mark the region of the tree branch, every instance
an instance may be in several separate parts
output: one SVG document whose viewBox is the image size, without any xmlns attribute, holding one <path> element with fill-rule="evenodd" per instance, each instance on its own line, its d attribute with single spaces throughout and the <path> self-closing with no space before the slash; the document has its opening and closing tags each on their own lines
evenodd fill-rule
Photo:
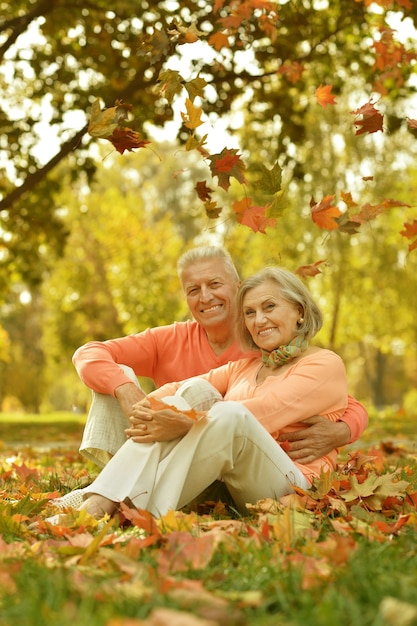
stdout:
<svg viewBox="0 0 417 626">
<path fill-rule="evenodd" d="M 0 202 L 0 210 L 9 209 L 19 198 L 32 189 L 63 159 L 73 150 L 76 148 L 83 137 L 86 133 L 88 128 L 88 123 L 83 128 L 76 133 L 71 139 L 62 145 L 60 151 L 44 166 L 32 174 L 29 174 L 22 185 L 16 188 L 4 198 Z"/>
<path fill-rule="evenodd" d="M 29 24 L 36 18 L 51 12 L 54 8 L 54 3 L 49 0 L 38 0 L 38 1 L 29 12 L 19 17 L 17 17 L 4 21 L 0 26 L 0 33 L 10 29 L 13 31 L 0 48 L 0 60 L 3 60 L 4 55 L 8 50 L 16 41 L 18 37 L 26 31 Z"/>
</svg>

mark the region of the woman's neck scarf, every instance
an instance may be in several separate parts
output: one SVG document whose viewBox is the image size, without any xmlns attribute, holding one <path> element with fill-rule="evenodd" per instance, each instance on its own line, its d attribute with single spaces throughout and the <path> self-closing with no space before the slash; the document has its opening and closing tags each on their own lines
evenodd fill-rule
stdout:
<svg viewBox="0 0 417 626">
<path fill-rule="evenodd" d="M 294 359 L 307 349 L 309 343 L 302 334 L 293 339 L 286 345 L 278 347 L 270 352 L 262 349 L 262 361 L 265 366 L 272 369 L 278 368 Z"/>
</svg>

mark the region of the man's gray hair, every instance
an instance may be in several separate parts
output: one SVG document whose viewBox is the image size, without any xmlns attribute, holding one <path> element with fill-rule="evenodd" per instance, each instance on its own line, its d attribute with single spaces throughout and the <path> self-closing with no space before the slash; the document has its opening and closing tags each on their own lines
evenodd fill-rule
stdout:
<svg viewBox="0 0 417 626">
<path fill-rule="evenodd" d="M 225 269 L 231 278 L 236 282 L 240 280 L 237 270 L 231 257 L 228 251 L 221 246 L 203 246 L 194 248 L 182 254 L 177 263 L 177 270 L 181 283 L 184 270 L 195 263 L 216 259 L 223 261 Z"/>
</svg>

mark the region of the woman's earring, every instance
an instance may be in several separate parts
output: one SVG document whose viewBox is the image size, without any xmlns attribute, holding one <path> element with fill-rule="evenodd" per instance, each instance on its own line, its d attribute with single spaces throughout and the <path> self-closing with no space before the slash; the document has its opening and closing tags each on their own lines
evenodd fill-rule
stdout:
<svg viewBox="0 0 417 626">
<path fill-rule="evenodd" d="M 302 317 L 300 317 L 298 321 L 298 324 L 302 324 L 304 322 L 304 318 Z"/>
</svg>

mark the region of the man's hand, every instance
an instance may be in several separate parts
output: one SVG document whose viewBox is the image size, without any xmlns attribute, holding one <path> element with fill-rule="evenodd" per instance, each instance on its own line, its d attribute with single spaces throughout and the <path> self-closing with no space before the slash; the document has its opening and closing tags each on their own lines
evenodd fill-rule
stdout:
<svg viewBox="0 0 417 626">
<path fill-rule="evenodd" d="M 348 443 L 351 435 L 348 425 L 344 421 L 333 422 L 321 416 L 314 416 L 307 419 L 302 422 L 306 427 L 300 430 L 282 434 L 278 439 L 281 443 L 287 441 L 291 444 L 286 452 L 292 460 L 304 464 L 310 463 L 318 458 L 327 454 L 332 450 Z"/>
<path fill-rule="evenodd" d="M 132 382 L 133 383 L 126 383 L 119 386 L 115 389 L 115 396 L 118 401 L 123 412 L 128 419 L 132 414 L 133 406 L 142 400 L 146 397 L 142 390 L 136 385 Z"/>
<path fill-rule="evenodd" d="M 177 411 L 170 408 L 154 410 L 150 408 L 149 400 L 145 399 L 135 405 L 129 420 L 133 426 L 125 430 L 126 435 L 134 441 L 140 443 L 162 441 L 170 441 L 184 436 L 196 422 L 183 413 Z"/>
</svg>

